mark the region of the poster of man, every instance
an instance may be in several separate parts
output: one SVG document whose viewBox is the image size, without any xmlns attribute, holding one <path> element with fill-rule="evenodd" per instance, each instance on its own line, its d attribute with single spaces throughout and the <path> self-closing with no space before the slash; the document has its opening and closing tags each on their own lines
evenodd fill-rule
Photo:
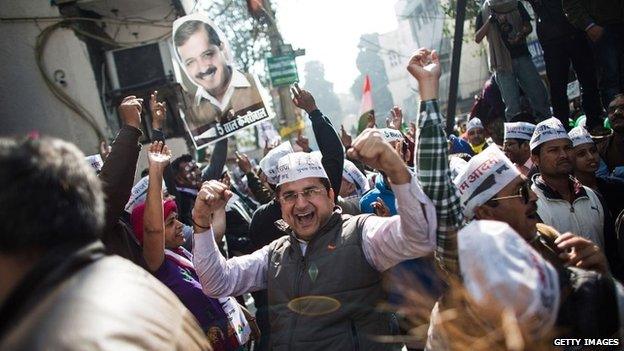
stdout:
<svg viewBox="0 0 624 351">
<path fill-rule="evenodd" d="M 220 30 L 210 19 L 206 12 L 198 12 L 177 19 L 173 24 L 173 42 L 175 55 L 184 72 L 197 89 L 191 104 L 184 118 L 186 126 L 197 149 L 201 149 L 212 143 L 232 135 L 238 131 L 247 128 L 272 117 L 266 108 L 258 88 L 259 83 L 251 74 L 241 72 L 234 67 L 232 53 L 226 38 Z"/>
</svg>

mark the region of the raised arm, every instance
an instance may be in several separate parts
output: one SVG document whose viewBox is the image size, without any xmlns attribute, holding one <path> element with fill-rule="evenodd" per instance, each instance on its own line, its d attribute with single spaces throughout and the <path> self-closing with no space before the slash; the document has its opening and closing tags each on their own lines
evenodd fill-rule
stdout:
<svg viewBox="0 0 624 351">
<path fill-rule="evenodd" d="M 331 124 L 330 120 L 321 113 L 316 104 L 314 98 L 309 91 L 300 89 L 297 84 L 291 89 L 293 96 L 293 101 L 296 106 L 305 110 L 308 114 L 311 121 L 314 134 L 322 156 L 322 163 L 328 175 L 330 183 L 335 192 L 336 199 L 339 193 L 342 181 L 342 174 L 345 155 L 341 140 Z"/>
<path fill-rule="evenodd" d="M 221 178 L 226 161 L 227 157 L 228 145 L 228 138 L 220 140 L 216 143 L 212 153 L 209 166 L 206 168 L 202 174 L 202 181 L 216 180 Z"/>
<path fill-rule="evenodd" d="M 425 256 L 433 252 L 435 245 L 435 232 L 436 224 L 435 211 L 433 205 L 423 192 L 418 183 L 417 179 L 412 175 L 403 161 L 390 144 L 384 141 L 383 137 L 377 129 L 366 129 L 354 142 L 352 147 L 348 152 L 349 156 L 360 160 L 371 167 L 382 171 L 388 176 L 394 193 L 396 197 L 398 215 L 390 217 L 380 217 L 372 216 L 366 219 L 363 225 L 363 249 L 368 262 L 378 270 L 383 271 L 405 260 Z"/>
<path fill-rule="evenodd" d="M 152 141 L 161 141 L 166 144 L 166 136 L 164 132 L 164 128 L 166 116 L 166 103 L 158 101 L 158 92 L 154 91 L 150 96 L 150 109 L 152 121 Z M 163 175 L 164 180 L 168 193 L 173 196 L 178 196 L 178 194 L 175 183 L 173 170 L 170 165 L 165 168 Z"/>
<path fill-rule="evenodd" d="M 492 26 L 496 20 L 494 16 L 490 15 L 487 21 L 483 22 L 482 17 L 481 11 L 477 13 L 476 25 L 475 42 L 480 43 L 489 32 Z"/>
<path fill-rule="evenodd" d="M 443 270 L 454 274 L 458 272 L 457 233 L 462 222 L 462 216 L 459 197 L 451 177 L 448 160 L 448 150 L 446 134 L 444 130 L 444 119 L 440 114 L 437 100 L 440 72 L 439 61 L 436 52 L 420 48 L 411 58 L 408 65 L 408 70 L 413 77 L 417 79 L 421 94 L 420 112 L 417 122 L 415 156 L 414 164 L 417 168 L 419 182 L 424 192 L 431 200 L 435 207 L 438 224 L 436 232 L 436 259 Z"/>
<path fill-rule="evenodd" d="M 204 183 L 197 197 L 193 211 L 193 218 L 195 234 L 193 253 L 193 262 L 204 292 L 207 296 L 216 297 L 238 296 L 248 292 L 265 289 L 267 284 L 268 246 L 256 251 L 252 254 L 235 257 L 227 260 L 220 253 L 215 242 L 212 226 L 213 215 L 215 211 L 224 208 L 231 194 L 227 186 L 217 181 L 210 181 Z"/>
<path fill-rule="evenodd" d="M 247 155 L 236 152 L 235 154 L 238 166 L 242 172 L 246 175 L 249 188 L 256 200 L 261 204 L 267 203 L 273 199 L 273 193 L 262 184 L 260 180 L 254 172 L 250 161 Z"/>
<path fill-rule="evenodd" d="M 111 147 L 111 151 L 104 161 L 104 164 L 98 178 L 102 181 L 105 196 L 106 210 L 106 231 L 108 232 L 115 225 L 125 206 L 129 198 L 134 179 L 139 152 L 141 148 L 138 142 L 139 138 L 142 134 L 140 130 L 142 105 L 142 99 L 139 99 L 134 96 L 129 96 L 124 98 L 118 109 L 123 125 Z M 116 238 L 103 238 L 105 242 Z"/>
<path fill-rule="evenodd" d="M 155 272 L 162 264 L 164 260 L 165 240 L 165 230 L 163 206 L 162 188 L 163 172 L 169 163 L 171 157 L 171 153 L 166 145 L 159 141 L 151 144 L 148 150 L 149 174 L 149 180 L 143 222 L 143 255 L 149 271 Z"/>
</svg>

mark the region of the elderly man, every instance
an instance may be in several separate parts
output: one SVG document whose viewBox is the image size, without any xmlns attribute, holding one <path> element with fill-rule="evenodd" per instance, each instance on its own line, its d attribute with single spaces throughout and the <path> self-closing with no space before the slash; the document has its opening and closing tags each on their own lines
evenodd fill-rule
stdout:
<svg viewBox="0 0 624 351">
<path fill-rule="evenodd" d="M 427 198 L 401 158 L 377 130 L 368 129 L 355 140 L 349 152 L 350 157 L 361 160 L 371 167 L 383 171 L 391 181 L 397 199 L 399 216 L 383 217 L 365 215 L 343 216 L 334 201 L 335 195 L 324 168 L 318 158 L 306 153 L 291 153 L 281 158 L 278 165 L 279 177 L 277 196 L 288 235 L 276 240 L 252 254 L 225 260 L 217 249 L 210 225 L 211 212 L 225 203 L 228 193 L 224 187 L 214 182 L 204 184 L 193 212 L 196 225 L 196 241 L 194 262 L 206 294 L 210 296 L 228 296 L 268 288 L 271 319 L 271 349 L 341 350 L 346 349 L 391 349 L 392 345 L 376 343 L 370 336 L 390 334 L 388 314 L 374 311 L 376 303 L 384 300 L 380 274 L 404 260 L 425 256 L 432 252 L 435 242 L 435 213 L 431 201 Z"/>
<path fill-rule="evenodd" d="M 538 215 L 544 223 L 552 226 L 562 232 L 571 232 L 583 236 L 598 245 L 601 249 L 605 249 L 604 233 L 605 225 L 605 210 L 599 198 L 593 190 L 582 185 L 573 175 L 573 162 L 574 158 L 571 140 L 560 121 L 553 117 L 538 124 L 531 139 L 530 144 L 533 162 L 539 167 L 540 173 L 533 177 L 532 190 L 536 192 L 538 199 Z"/>
<path fill-rule="evenodd" d="M 191 313 L 184 307 L 172 292 L 141 268 L 118 256 L 107 256 L 99 239 L 104 226 L 104 197 L 101 185 L 95 174 L 84 161 L 84 157 L 74 145 L 57 139 L 28 139 L 24 140 L 0 139 L 0 181 L 6 185 L 0 192 L 0 211 L 7 219 L 0 226 L 0 339 L 0 350 L 83 350 L 90 347 L 105 350 L 145 349 L 150 350 L 207 350 L 211 348 Z"/>
<path fill-rule="evenodd" d="M 475 118 L 470 119 L 467 125 L 467 129 L 466 133 L 468 138 L 468 141 L 474 154 L 480 153 L 487 145 L 484 132 L 485 132 L 483 125 L 481 121 L 478 117 L 473 117 Z"/>
<path fill-rule="evenodd" d="M 530 178 L 530 174 L 537 172 L 537 171 L 532 162 L 531 157 L 529 142 L 534 131 L 536 125 L 526 122 L 517 122 L 513 123 L 504 123 L 504 135 L 503 150 L 506 156 L 513 162 L 523 175 Z"/>
</svg>

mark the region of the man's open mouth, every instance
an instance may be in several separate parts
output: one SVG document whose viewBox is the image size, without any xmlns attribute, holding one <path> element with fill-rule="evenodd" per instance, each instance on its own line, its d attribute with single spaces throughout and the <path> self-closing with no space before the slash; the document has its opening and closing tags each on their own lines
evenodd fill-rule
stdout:
<svg viewBox="0 0 624 351">
<path fill-rule="evenodd" d="M 309 211 L 304 213 L 296 214 L 294 216 L 296 220 L 298 225 L 305 227 L 305 226 L 309 226 L 313 222 L 315 214 L 314 211 Z"/>
</svg>

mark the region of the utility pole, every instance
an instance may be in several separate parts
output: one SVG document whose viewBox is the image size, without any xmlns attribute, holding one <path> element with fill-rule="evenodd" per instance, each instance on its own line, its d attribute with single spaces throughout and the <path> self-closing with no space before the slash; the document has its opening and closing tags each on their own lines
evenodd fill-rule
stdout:
<svg viewBox="0 0 624 351">
<path fill-rule="evenodd" d="M 296 108 L 292 101 L 289 86 L 278 86 L 273 88 L 278 94 L 272 94 L 273 98 L 277 95 L 279 101 L 277 114 L 279 118 L 280 125 L 293 126 L 296 122 Z M 269 37 L 271 52 L 271 56 L 277 57 L 288 53 L 283 51 L 286 46 L 280 33 L 275 18 L 275 13 L 272 9 L 271 5 L 271 1 L 264 1 L 265 14 L 268 20 L 269 28 Z M 293 48 L 289 45 L 291 53 Z"/>
<path fill-rule="evenodd" d="M 461 55 L 463 40 L 463 33 L 466 11 L 466 0 L 457 0 L 456 10 L 455 27 L 452 54 L 451 71 L 449 92 L 449 96 L 447 105 L 446 124 L 446 131 L 448 135 L 453 131 L 458 93 L 458 85 Z"/>
</svg>

